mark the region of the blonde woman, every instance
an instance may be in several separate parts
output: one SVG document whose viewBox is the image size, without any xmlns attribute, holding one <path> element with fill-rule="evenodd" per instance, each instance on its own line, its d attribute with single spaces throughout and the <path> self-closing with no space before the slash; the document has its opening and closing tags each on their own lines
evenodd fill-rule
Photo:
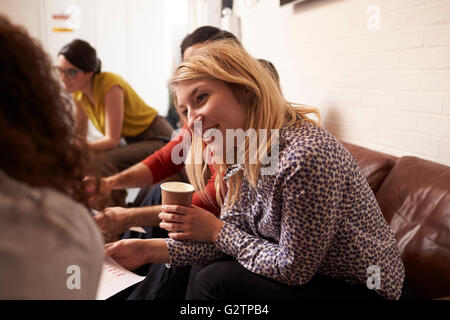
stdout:
<svg viewBox="0 0 450 320">
<path fill-rule="evenodd" d="M 188 127 L 194 135 L 186 166 L 191 183 L 201 191 L 203 182 L 204 145 L 214 150 L 216 171 L 224 173 L 224 178 L 228 185 L 228 191 L 223 200 L 217 192 L 218 201 L 223 203 L 220 219 L 203 209 L 193 207 L 165 206 L 160 216 L 163 221 L 160 226 L 169 231 L 169 239 L 124 240 L 106 245 L 107 253 L 128 269 L 134 269 L 145 263 L 168 263 L 173 266 L 207 264 L 189 284 L 186 297 L 190 299 L 277 299 L 330 298 L 397 299 L 401 297 L 404 278 L 404 267 L 398 254 L 394 236 L 383 216 L 371 190 L 353 158 L 333 136 L 314 122 L 314 110 L 291 104 L 284 99 L 276 83 L 262 65 L 243 49 L 230 42 L 218 41 L 201 47 L 177 68 L 171 81 L 178 106 L 188 119 Z M 265 132 L 268 138 L 253 140 L 249 134 L 243 142 L 229 136 L 238 129 Z M 370 272 L 378 272 L 374 278 Z"/>
</svg>

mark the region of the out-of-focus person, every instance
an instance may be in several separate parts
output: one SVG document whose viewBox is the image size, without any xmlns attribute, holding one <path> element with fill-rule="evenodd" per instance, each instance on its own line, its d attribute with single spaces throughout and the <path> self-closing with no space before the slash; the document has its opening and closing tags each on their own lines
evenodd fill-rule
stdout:
<svg viewBox="0 0 450 320">
<path fill-rule="evenodd" d="M 83 203 L 88 203 L 83 178 L 88 173 L 93 174 L 88 167 L 91 162 L 85 143 L 77 135 L 71 110 L 71 102 L 64 97 L 58 80 L 54 77 L 50 60 L 36 40 L 32 39 L 23 27 L 14 25 L 5 17 L 0 15 L 0 212 L 0 299 L 95 299 L 104 257 L 102 237 L 92 217 Z"/>
</svg>

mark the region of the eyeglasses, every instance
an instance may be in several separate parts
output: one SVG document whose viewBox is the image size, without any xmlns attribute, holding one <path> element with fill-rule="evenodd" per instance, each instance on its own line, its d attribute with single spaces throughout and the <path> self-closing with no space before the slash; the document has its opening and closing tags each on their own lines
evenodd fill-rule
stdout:
<svg viewBox="0 0 450 320">
<path fill-rule="evenodd" d="M 64 69 L 56 66 L 57 67 L 54 67 L 55 70 L 60 77 L 62 77 L 65 75 L 70 78 L 74 79 L 81 70 L 79 70 L 71 68 Z"/>
</svg>

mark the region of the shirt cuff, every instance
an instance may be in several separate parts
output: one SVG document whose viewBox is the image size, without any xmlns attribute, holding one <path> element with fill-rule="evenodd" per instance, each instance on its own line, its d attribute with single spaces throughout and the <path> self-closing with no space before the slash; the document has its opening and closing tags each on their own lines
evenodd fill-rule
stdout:
<svg viewBox="0 0 450 320">
<path fill-rule="evenodd" d="M 168 250 L 169 256 L 169 263 L 165 265 L 169 267 L 174 266 L 172 267 L 183 266 L 201 264 L 206 264 L 211 263 L 220 259 L 223 255 L 223 253 L 219 251 L 214 243 L 207 242 L 187 241 L 180 241 L 169 238 L 165 239 Z"/>
<path fill-rule="evenodd" d="M 166 238 L 165 241 L 168 249 L 169 257 L 169 263 L 166 264 L 167 267 L 175 266 L 179 265 L 177 263 L 177 252 L 180 252 L 180 248 L 178 246 L 178 242 L 180 241 L 176 241 L 170 238 Z"/>
</svg>

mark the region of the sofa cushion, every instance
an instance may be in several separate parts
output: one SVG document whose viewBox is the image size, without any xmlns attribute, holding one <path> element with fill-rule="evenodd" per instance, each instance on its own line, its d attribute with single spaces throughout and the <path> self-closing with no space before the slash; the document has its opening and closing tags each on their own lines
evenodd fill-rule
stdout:
<svg viewBox="0 0 450 320">
<path fill-rule="evenodd" d="M 400 254 L 405 265 L 407 280 L 414 292 L 422 298 L 434 298 L 450 295 L 450 167 L 413 157 L 403 157 L 398 160 L 385 180 L 376 195 L 382 211 L 394 232 L 398 245 Z"/>
<path fill-rule="evenodd" d="M 350 152 L 357 162 L 362 172 L 369 184 L 374 193 L 376 193 L 387 175 L 394 165 L 397 158 L 393 156 L 379 152 L 368 149 L 360 146 L 354 145 L 350 143 L 342 142 L 345 148 Z"/>
</svg>

